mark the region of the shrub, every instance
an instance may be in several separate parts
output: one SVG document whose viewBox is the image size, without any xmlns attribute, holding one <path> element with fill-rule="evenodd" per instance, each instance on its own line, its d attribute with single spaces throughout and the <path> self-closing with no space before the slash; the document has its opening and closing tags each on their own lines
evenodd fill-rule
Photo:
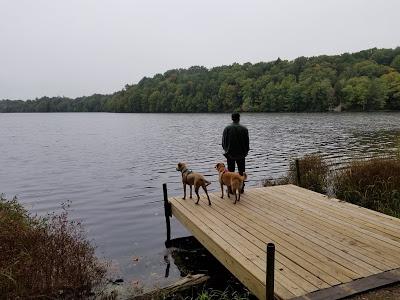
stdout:
<svg viewBox="0 0 400 300">
<path fill-rule="evenodd" d="M 313 191 L 321 193 L 326 193 L 327 189 L 327 181 L 328 173 L 329 169 L 326 163 L 323 159 L 321 155 L 315 154 L 306 155 L 299 160 L 300 186 Z M 297 182 L 297 177 L 296 162 L 292 161 L 290 164 L 290 168 L 288 176 L 293 183 Z"/>
<path fill-rule="evenodd" d="M 80 223 L 73 221 L 69 221 L 65 207 L 61 215 L 51 214 L 44 218 L 30 215 L 18 202 L 16 198 L 8 200 L 1 196 L 0 201 L 0 295 L 6 299 L 31 298 L 82 298 L 91 294 L 93 288 L 103 280 L 106 273 L 106 267 L 95 257 L 94 248 L 86 239 Z"/>
<path fill-rule="evenodd" d="M 348 168 L 336 172 L 333 181 L 333 186 L 336 197 L 349 202 L 393 216 L 400 217 L 400 159 L 382 157 L 384 158 L 376 158 L 365 161 L 355 161 L 350 164 Z"/>
<path fill-rule="evenodd" d="M 327 187 L 328 167 L 326 163 L 323 159 L 321 155 L 315 154 L 309 154 L 299 159 L 300 186 L 320 193 L 326 193 Z M 270 186 L 286 184 L 297 184 L 297 176 L 296 161 L 294 160 L 290 162 L 289 170 L 286 176 L 278 179 L 267 179 L 263 181 L 263 186 Z"/>
</svg>

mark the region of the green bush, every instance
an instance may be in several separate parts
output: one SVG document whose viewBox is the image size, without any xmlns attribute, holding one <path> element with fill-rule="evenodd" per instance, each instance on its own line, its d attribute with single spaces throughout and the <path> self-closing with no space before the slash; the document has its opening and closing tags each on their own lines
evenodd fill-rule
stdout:
<svg viewBox="0 0 400 300">
<path fill-rule="evenodd" d="M 393 216 L 400 217 L 400 159 L 382 157 L 384 158 L 376 158 L 365 161 L 355 161 L 350 164 L 348 168 L 336 172 L 333 181 L 333 186 L 336 197 L 340 199 Z"/>
</svg>

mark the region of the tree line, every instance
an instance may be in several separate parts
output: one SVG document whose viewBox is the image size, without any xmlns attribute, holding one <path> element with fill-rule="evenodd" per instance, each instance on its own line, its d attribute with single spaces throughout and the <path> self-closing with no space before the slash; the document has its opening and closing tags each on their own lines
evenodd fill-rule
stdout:
<svg viewBox="0 0 400 300">
<path fill-rule="evenodd" d="M 169 70 L 163 74 L 156 74 L 151 78 L 145 77 L 136 84 L 126 85 L 124 89 L 109 95 L 96 94 L 89 96 L 72 99 L 65 97 L 44 97 L 33 100 L 0 100 L 0 112 L 136 112 L 140 113 L 155 112 L 229 112 L 233 111 L 254 112 L 322 112 L 336 110 L 355 111 L 400 110 L 400 47 L 393 49 L 369 49 L 354 53 L 345 53 L 340 55 L 308 57 L 299 57 L 291 61 L 278 59 L 270 62 L 235 64 L 227 66 L 221 66 L 208 69 L 201 66 L 194 66 L 187 69 L 177 69 Z"/>
</svg>

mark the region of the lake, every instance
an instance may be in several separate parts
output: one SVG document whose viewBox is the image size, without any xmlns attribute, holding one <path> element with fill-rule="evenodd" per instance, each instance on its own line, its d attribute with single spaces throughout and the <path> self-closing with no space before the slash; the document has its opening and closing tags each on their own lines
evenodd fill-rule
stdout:
<svg viewBox="0 0 400 300">
<path fill-rule="evenodd" d="M 10 198 L 15 195 L 30 211 L 43 215 L 49 212 L 60 212 L 62 202 L 70 201 L 70 217 L 83 222 L 88 238 L 97 245 L 97 255 L 111 260 L 115 278 L 122 277 L 126 283 L 138 282 L 147 286 L 173 280 L 179 277 L 179 271 L 172 266 L 169 279 L 163 279 L 166 266 L 164 259 L 165 223 L 162 199 L 162 183 L 167 183 L 169 195 L 183 195 L 180 174 L 174 169 L 179 161 L 187 162 L 190 169 L 203 173 L 211 182 L 210 191 L 218 191 L 217 174 L 213 165 L 224 160 L 221 147 L 222 130 L 230 121 L 230 114 L 123 114 L 101 113 L 61 113 L 33 114 L 0 114 L 0 191 Z M 242 114 L 241 123 L 249 128 L 251 150 L 247 160 L 248 186 L 259 186 L 263 179 L 285 175 L 288 168 L 289 160 L 310 153 L 321 153 L 332 164 L 342 164 L 352 158 L 370 157 L 376 154 L 397 153 L 400 142 L 400 113 L 363 113 L 317 114 Z M 173 218 L 172 223 L 172 238 L 190 234 Z"/>
</svg>

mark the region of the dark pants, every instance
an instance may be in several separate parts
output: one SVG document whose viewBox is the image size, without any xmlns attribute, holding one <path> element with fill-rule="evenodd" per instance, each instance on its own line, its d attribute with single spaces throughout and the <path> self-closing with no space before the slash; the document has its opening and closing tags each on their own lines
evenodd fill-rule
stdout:
<svg viewBox="0 0 400 300">
<path fill-rule="evenodd" d="M 234 172 L 235 170 L 235 162 L 237 166 L 239 174 L 242 176 L 245 171 L 245 158 L 237 159 L 235 159 L 227 158 L 228 170 L 230 172 Z M 244 189 L 244 183 L 243 181 L 243 186 L 241 191 L 239 192 L 243 193 Z"/>
<path fill-rule="evenodd" d="M 245 158 L 238 159 L 234 159 L 228 158 L 227 159 L 228 170 L 231 172 L 235 172 L 235 162 L 237 166 L 239 174 L 243 176 L 243 174 L 245 171 Z"/>
</svg>

